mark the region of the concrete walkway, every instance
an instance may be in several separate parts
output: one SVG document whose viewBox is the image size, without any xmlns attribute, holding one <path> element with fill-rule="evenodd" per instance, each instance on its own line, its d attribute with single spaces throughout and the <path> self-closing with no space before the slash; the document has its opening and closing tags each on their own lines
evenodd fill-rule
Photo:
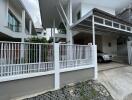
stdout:
<svg viewBox="0 0 132 100">
<path fill-rule="evenodd" d="M 110 66 L 110 69 L 99 71 L 99 77 L 98 81 L 102 83 L 108 90 L 111 94 L 114 99 L 117 100 L 132 100 L 131 96 L 132 97 L 131 93 L 132 95 L 132 66 L 125 65 L 127 66 L 122 65 L 120 68 L 120 66 L 113 68 L 113 67 L 111 68 Z M 113 66 L 113 64 L 110 65 Z M 107 68 L 107 65 L 106 66 Z"/>
<path fill-rule="evenodd" d="M 98 69 L 99 71 L 103 71 L 113 69 L 123 67 L 128 66 L 130 65 L 122 64 L 123 63 L 110 62 L 111 63 L 106 63 L 98 64 L 99 68 Z"/>
</svg>

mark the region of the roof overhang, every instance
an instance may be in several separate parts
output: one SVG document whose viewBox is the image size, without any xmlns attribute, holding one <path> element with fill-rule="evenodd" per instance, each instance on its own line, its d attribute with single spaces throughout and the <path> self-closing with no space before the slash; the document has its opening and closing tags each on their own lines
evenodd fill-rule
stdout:
<svg viewBox="0 0 132 100">
<path fill-rule="evenodd" d="M 41 15 L 42 25 L 44 28 L 52 28 L 53 26 L 54 20 L 56 25 L 56 27 L 61 20 L 60 19 L 59 13 L 58 15 L 57 7 L 59 7 L 59 1 L 61 0 L 39 0 L 40 11 Z M 64 8 L 67 3 L 67 0 L 63 0 L 62 4 L 63 6 Z"/>
<path fill-rule="evenodd" d="M 78 22 L 72 25 L 71 28 L 73 31 L 86 32 L 91 32 L 92 30 L 92 16 L 94 15 L 95 22 L 94 20 L 94 22 L 96 31 L 116 33 L 127 33 L 127 35 L 132 35 L 132 24 L 127 22 L 108 13 L 101 10 L 95 8 L 95 9 L 92 10 L 79 20 L 78 21 Z"/>
</svg>

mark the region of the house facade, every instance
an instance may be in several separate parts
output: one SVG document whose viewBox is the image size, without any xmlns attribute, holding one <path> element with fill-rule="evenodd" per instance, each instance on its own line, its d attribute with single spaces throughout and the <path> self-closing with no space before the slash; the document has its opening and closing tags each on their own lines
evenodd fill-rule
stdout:
<svg viewBox="0 0 132 100">
<path fill-rule="evenodd" d="M 54 38 L 54 42 L 64 42 L 62 43 L 25 43 L 23 42 L 25 38 L 34 33 L 33 24 L 28 13 L 24 7 L 21 1 L 17 0 L 1 0 L 2 4 L 0 7 L 4 6 L 4 4 L 9 6 L 2 7 L 7 9 L 2 14 L 7 17 L 2 18 L 7 18 L 3 25 L 1 25 L 2 29 L 0 29 L 1 33 L 5 36 L 12 37 L 12 39 L 16 39 L 22 42 L 0 42 L 0 79 L 0 100 L 19 100 L 32 97 L 50 91 L 58 89 L 68 84 L 73 84 L 78 82 L 92 79 L 96 80 L 98 77 L 97 54 L 97 50 L 98 50 L 118 56 L 126 56 L 126 41 L 131 38 L 132 30 L 132 24 L 123 20 L 116 16 L 115 9 L 112 8 L 109 3 L 110 0 L 103 0 L 101 1 L 95 0 L 39 0 L 42 23 L 44 29 L 51 28 L 52 30 L 52 34 Z M 114 0 L 114 6 L 117 7 L 128 1 L 121 0 L 119 3 L 119 0 Z M 11 3 L 13 8 L 18 10 L 11 10 Z M 15 13 L 12 14 L 13 11 L 18 13 L 14 17 Z M 18 26 L 22 26 L 22 28 L 17 28 Z M 21 23 L 19 23 L 19 16 L 20 18 Z M 58 32 L 54 31 L 58 28 Z M 16 33 L 21 33 L 17 36 Z M 19 32 L 17 31 L 22 30 Z"/>
<path fill-rule="evenodd" d="M 105 19 L 105 18 L 111 21 L 111 28 L 107 29 L 109 28 L 107 26 L 103 28 L 95 28 L 95 41 L 97 45 L 97 49 L 103 52 L 111 54 L 114 56 L 114 60 L 116 60 L 118 58 L 122 58 L 123 61 L 125 57 L 125 61 L 127 61 L 127 41 L 130 40 L 131 40 L 132 34 L 131 36 L 130 32 L 126 33 L 124 31 L 116 29 L 112 31 L 111 30 L 113 27 L 112 22 L 114 21 L 117 23 L 119 23 L 116 28 L 121 28 L 122 29 L 126 28 L 127 31 L 127 29 L 126 25 L 131 26 L 130 22 L 126 21 L 126 17 L 124 18 L 123 19 L 123 14 L 129 17 L 131 13 L 129 14 L 124 14 L 123 12 L 122 16 L 116 13 L 120 11 L 120 12 L 124 9 L 124 5 L 126 8 L 129 4 L 129 1 L 124 1 L 120 0 L 120 2 L 118 1 L 114 1 L 114 4 L 109 4 L 110 2 L 106 0 L 100 1 L 102 2 L 95 0 L 91 0 L 87 1 L 83 0 L 84 1 L 78 0 L 77 1 L 71 0 L 57 0 L 57 2 L 52 1 L 53 0 L 47 1 L 45 1 L 39 0 L 40 4 L 40 8 L 43 25 L 43 27 L 52 27 L 53 29 L 53 25 L 52 23 L 56 22 L 56 26 L 57 28 L 62 21 L 64 25 L 66 30 L 66 43 L 77 44 L 82 44 L 86 45 L 93 42 L 92 33 L 92 24 L 88 23 L 85 23 L 85 25 L 80 25 L 81 28 L 78 28 L 74 29 L 74 26 L 78 24 L 79 26 L 79 22 L 83 21 L 85 17 L 89 14 L 87 13 L 93 13 L 95 7 L 98 11 L 95 13 L 102 13 L 98 16 L 100 17 L 101 15 L 101 19 Z M 52 7 L 42 6 L 43 4 L 48 5 L 50 1 L 51 2 L 53 2 Z M 43 9 L 48 9 L 48 11 L 44 11 Z M 122 28 L 122 24 L 127 24 L 125 25 Z M 53 11 L 53 7 L 57 9 L 55 9 Z M 92 19 L 88 20 L 92 22 Z M 49 22 L 50 23 L 45 22 L 45 20 Z M 126 11 L 129 12 L 129 10 Z M 91 14 L 92 17 L 93 14 Z M 53 17 L 48 17 L 51 16 Z M 105 25 L 105 20 L 104 23 Z"/>
<path fill-rule="evenodd" d="M 37 34 L 36 33 L 32 19 L 22 2 L 21 0 L 1 0 L 0 3 L 1 14 L 0 19 L 0 40 L 3 41 L 17 41 L 15 42 L 21 41 L 25 41 L 23 40 L 29 37 L 33 34 Z"/>
</svg>

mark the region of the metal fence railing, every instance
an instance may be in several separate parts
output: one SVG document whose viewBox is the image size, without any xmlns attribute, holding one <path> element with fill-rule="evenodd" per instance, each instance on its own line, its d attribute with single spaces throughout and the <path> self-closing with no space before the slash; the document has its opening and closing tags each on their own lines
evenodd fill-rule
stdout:
<svg viewBox="0 0 132 100">
<path fill-rule="evenodd" d="M 8 76 L 22 74 L 38 72 L 42 72 L 49 71 L 54 69 L 53 66 L 53 44 L 49 44 L 35 43 L 30 43 L 8 42 L 0 42 L 0 76 Z"/>
<path fill-rule="evenodd" d="M 2 42 L 1 40 L 0 45 L 0 77 L 5 77 L 18 75 L 35 73 L 53 71 L 53 73 L 60 73 L 60 70 L 64 69 L 73 68 L 77 68 L 88 65 L 94 65 L 93 62 L 94 61 L 93 50 L 92 45 L 74 45 L 64 44 L 60 44 L 54 43 L 56 44 L 42 43 L 32 43 L 22 42 L 24 43 L 18 42 Z M 58 80 L 57 81 L 58 83 Z"/>
<path fill-rule="evenodd" d="M 60 52 L 59 50 L 60 54 L 59 56 L 60 60 L 60 68 L 64 69 L 62 68 L 76 67 L 85 65 L 89 65 L 92 64 L 92 47 L 87 45 L 73 45 L 61 44 L 60 47 Z"/>
</svg>

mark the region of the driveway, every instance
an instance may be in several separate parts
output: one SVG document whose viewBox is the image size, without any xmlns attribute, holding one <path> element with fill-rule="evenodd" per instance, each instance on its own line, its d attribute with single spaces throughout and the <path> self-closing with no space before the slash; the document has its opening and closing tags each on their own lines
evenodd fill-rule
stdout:
<svg viewBox="0 0 132 100">
<path fill-rule="evenodd" d="M 99 67 L 98 68 L 99 71 L 103 71 L 113 69 L 122 67 L 127 66 L 128 66 L 128 65 L 120 63 L 112 62 L 108 63 L 106 63 L 98 64 Z"/>
<path fill-rule="evenodd" d="M 98 81 L 102 83 L 108 90 L 111 94 L 115 100 L 132 100 L 131 96 L 132 92 L 132 66 L 127 65 L 123 64 L 113 63 L 109 63 L 111 64 L 107 64 L 99 65 L 100 72 L 99 70 L 99 76 Z M 123 99 L 126 98 L 128 96 L 128 94 L 130 98 L 128 99 Z M 115 67 L 115 68 L 113 67 L 114 65 Z"/>
</svg>

